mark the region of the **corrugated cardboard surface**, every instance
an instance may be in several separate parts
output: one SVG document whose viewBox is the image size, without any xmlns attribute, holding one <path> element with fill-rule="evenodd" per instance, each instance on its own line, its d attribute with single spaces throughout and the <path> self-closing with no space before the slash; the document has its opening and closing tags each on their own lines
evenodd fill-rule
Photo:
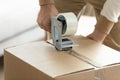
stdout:
<svg viewBox="0 0 120 80">
<path fill-rule="evenodd" d="M 102 43 L 98 43 L 94 41 L 81 36 L 75 36 L 71 38 L 75 41 L 75 43 L 79 45 L 79 46 L 73 48 L 73 51 L 76 52 L 76 53 L 78 56 L 78 58 L 80 58 L 79 56 L 82 56 L 83 57 L 81 58 L 85 60 L 85 61 L 94 65 L 98 68 L 96 71 L 96 76 L 99 80 L 99 78 L 102 80 L 120 80 L 120 75 L 119 77 L 120 73 L 120 52 L 119 52 L 115 50 L 113 50 L 113 49 L 101 44 Z"/>
<path fill-rule="evenodd" d="M 97 64 L 95 63 L 99 64 L 95 66 L 101 67 L 117 63 L 120 63 L 120 52 L 119 52 L 115 50 L 113 50 L 113 49 L 101 44 L 94 41 L 81 36 L 82 37 L 78 36 L 74 36 L 74 37 L 71 38 L 75 41 L 75 43 L 79 45 L 79 46 L 73 48 L 73 52 L 74 50 L 77 54 L 81 55 L 86 58 L 92 61 L 90 62 L 93 62 L 94 65 L 94 63 Z"/>
<path fill-rule="evenodd" d="M 32 43 L 15 47 L 11 48 L 5 50 L 5 80 L 55 80 L 53 79 L 60 80 L 75 80 L 73 79 L 79 80 L 80 78 L 86 80 L 93 80 L 94 78 L 94 67 L 91 65 L 80 60 L 75 57 L 68 54 L 66 52 L 56 51 L 54 47 L 51 45 L 45 42 L 36 42 Z M 76 76 L 73 78 L 69 78 L 71 77 L 67 75 Z M 82 77 L 80 76 L 77 75 L 79 74 L 83 75 Z M 89 76 L 88 78 L 85 76 Z"/>
<path fill-rule="evenodd" d="M 74 51 L 70 55 L 69 52 L 58 51 L 57 52 L 53 46 L 45 42 L 36 42 L 19 46 L 11 48 L 5 50 L 5 79 L 8 80 L 120 80 L 120 52 L 114 50 L 108 47 L 101 44 L 88 39 L 80 36 L 75 36 L 70 38 L 76 42 L 74 43 L 79 45 L 80 46 L 76 46 L 70 51 Z"/>
</svg>

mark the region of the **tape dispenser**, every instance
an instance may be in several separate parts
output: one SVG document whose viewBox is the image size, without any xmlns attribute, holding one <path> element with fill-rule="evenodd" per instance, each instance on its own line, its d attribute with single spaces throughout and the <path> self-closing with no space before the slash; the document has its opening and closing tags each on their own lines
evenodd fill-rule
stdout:
<svg viewBox="0 0 120 80">
<path fill-rule="evenodd" d="M 51 19 L 51 30 L 53 42 L 53 44 L 57 50 L 62 51 L 66 51 L 70 49 L 74 46 L 74 42 L 73 41 L 69 39 L 69 37 L 74 35 L 76 33 L 78 24 L 76 15 L 74 13 L 70 12 L 68 13 L 61 13 L 57 15 L 59 16 L 52 16 Z"/>
</svg>

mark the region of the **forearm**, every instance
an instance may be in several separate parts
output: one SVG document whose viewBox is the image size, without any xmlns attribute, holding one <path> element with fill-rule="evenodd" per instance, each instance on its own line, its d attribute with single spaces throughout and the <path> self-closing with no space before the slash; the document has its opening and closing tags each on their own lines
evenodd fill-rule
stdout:
<svg viewBox="0 0 120 80">
<path fill-rule="evenodd" d="M 106 34 L 106 35 L 110 33 L 111 29 L 113 28 L 114 22 L 113 22 L 109 20 L 105 17 L 101 15 L 100 16 L 100 17 L 96 25 L 95 24 L 95 29 L 101 32 L 102 33 Z"/>
<path fill-rule="evenodd" d="M 91 38 L 97 41 L 103 42 L 105 38 L 110 32 L 114 25 L 114 23 L 118 22 L 118 18 L 120 15 L 120 4 L 119 6 L 120 0 L 106 0 L 106 1 L 101 12 L 101 14 L 96 25 L 95 24 L 95 28 L 94 32 L 90 35 L 90 39 Z"/>
<path fill-rule="evenodd" d="M 50 4 L 54 4 L 54 0 L 39 0 L 39 4 L 42 5 Z"/>
<path fill-rule="evenodd" d="M 114 24 L 115 23 L 108 20 L 108 19 L 101 15 L 100 16 L 98 20 L 98 21 L 95 26 L 95 30 L 93 31 L 94 32 L 87 36 L 89 37 L 89 38 L 94 40 L 98 42 L 103 42 L 105 38 L 110 32 Z"/>
</svg>

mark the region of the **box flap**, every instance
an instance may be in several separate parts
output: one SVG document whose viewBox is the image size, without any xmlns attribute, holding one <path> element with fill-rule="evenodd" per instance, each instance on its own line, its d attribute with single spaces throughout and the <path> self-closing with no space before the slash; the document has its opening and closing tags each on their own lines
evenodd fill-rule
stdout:
<svg viewBox="0 0 120 80">
<path fill-rule="evenodd" d="M 52 78 L 59 76 L 68 74 L 73 73 L 79 71 L 83 71 L 87 69 L 93 69 L 94 67 L 82 61 L 81 61 L 73 56 L 70 55 L 65 52 L 61 51 L 56 51 L 56 49 L 51 45 L 43 41 L 41 42 L 35 42 L 23 45 L 22 45 L 15 47 L 9 48 L 4 51 L 6 51 L 13 55 L 22 60 L 28 64 L 32 66 L 41 71 L 49 76 L 54 77 Z"/>
<path fill-rule="evenodd" d="M 75 43 L 79 45 L 80 46 L 76 46 L 73 48 L 73 52 L 74 50 L 80 57 L 82 54 L 82 58 L 83 57 L 90 62 L 92 62 L 92 64 L 94 64 L 100 67 L 114 64 L 119 63 L 120 63 L 120 52 L 119 52 L 115 50 L 113 50 L 113 49 L 101 44 L 102 43 L 98 43 L 94 41 L 84 37 L 80 36 L 73 36 L 75 37 L 71 37 Z"/>
</svg>

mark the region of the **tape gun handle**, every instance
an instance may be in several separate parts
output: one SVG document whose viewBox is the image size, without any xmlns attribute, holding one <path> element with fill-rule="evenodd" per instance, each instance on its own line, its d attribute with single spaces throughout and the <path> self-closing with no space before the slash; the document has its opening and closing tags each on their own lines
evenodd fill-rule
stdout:
<svg viewBox="0 0 120 80">
<path fill-rule="evenodd" d="M 51 19 L 51 30 L 53 42 L 54 46 L 60 46 L 60 45 L 62 41 L 61 37 L 62 35 L 62 31 L 61 33 L 62 29 L 62 23 L 56 19 L 56 16 L 52 16 Z M 59 41 L 59 45 L 58 43 Z"/>
</svg>

